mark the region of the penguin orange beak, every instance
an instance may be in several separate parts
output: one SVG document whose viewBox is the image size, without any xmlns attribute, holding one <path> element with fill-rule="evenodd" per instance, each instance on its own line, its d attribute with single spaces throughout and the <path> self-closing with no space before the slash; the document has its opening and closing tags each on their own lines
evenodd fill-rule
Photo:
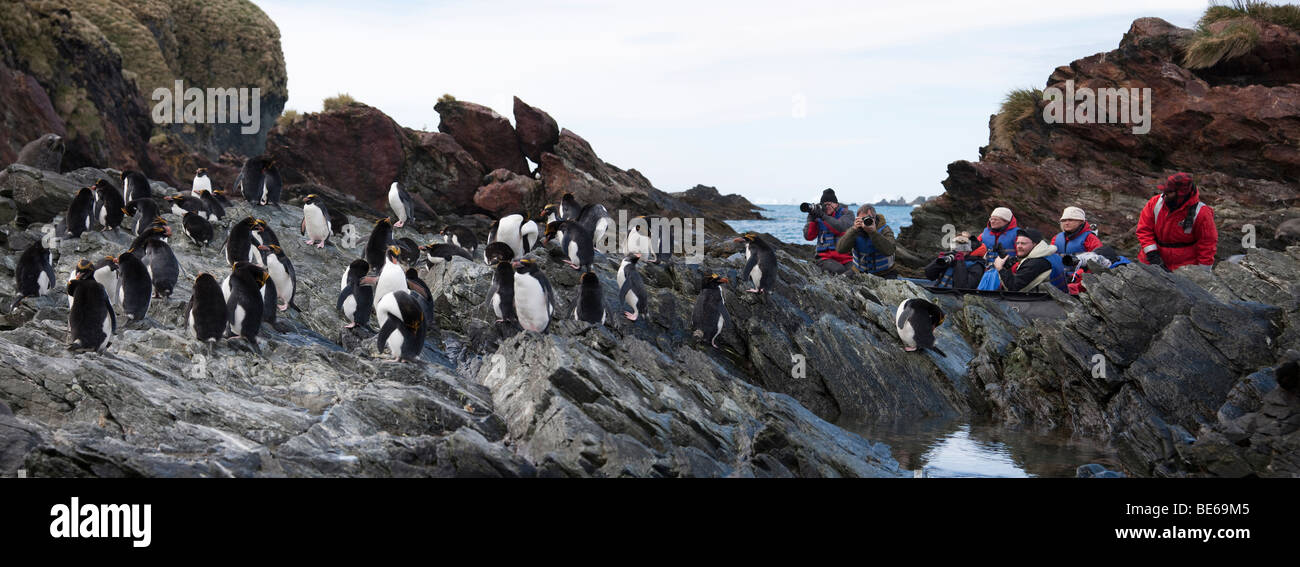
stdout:
<svg viewBox="0 0 1300 567">
<path fill-rule="evenodd" d="M 730 282 L 730 280 L 728 278 L 724 277 L 719 280 L 719 283 L 725 284 Z"/>
</svg>

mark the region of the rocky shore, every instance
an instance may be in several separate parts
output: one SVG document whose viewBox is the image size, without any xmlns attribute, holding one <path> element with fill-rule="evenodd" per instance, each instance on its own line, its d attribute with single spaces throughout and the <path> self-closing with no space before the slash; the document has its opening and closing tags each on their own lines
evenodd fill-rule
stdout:
<svg viewBox="0 0 1300 567">
<path fill-rule="evenodd" d="M 774 245 L 781 279 L 768 296 L 745 293 L 743 251 L 722 219 L 755 214 L 753 205 L 705 186 L 666 194 L 637 171 L 603 162 L 588 142 L 536 107 L 515 99 L 512 121 L 481 105 L 444 96 L 438 133 L 406 129 L 373 107 L 355 102 L 279 124 L 262 141 L 287 183 L 282 207 L 253 207 L 236 199 L 216 228 L 218 243 L 239 218 L 262 217 L 278 234 L 298 274 L 297 306 L 263 326 L 260 357 L 238 341 L 220 342 L 211 353 L 185 334 L 185 308 L 195 275 L 229 273 L 218 246 L 199 248 L 179 232 L 170 240 L 183 272 L 172 298 L 153 302 L 146 321 L 122 326 L 104 354 L 67 351 L 68 301 L 62 286 L 78 259 L 120 254 L 133 240 L 123 229 L 64 239 L 60 224 L 75 191 L 100 179 L 118 185 L 120 167 L 145 170 L 160 196 L 188 190 L 194 167 L 208 167 L 215 182 L 229 189 L 247 151 L 226 143 L 218 131 L 151 136 L 137 84 L 122 79 L 152 56 L 114 45 L 106 18 L 117 3 L 87 3 L 101 12 L 33 0 L 3 5 L 0 71 L 18 81 L 0 85 L 1 151 L 0 194 L 0 304 L 13 301 L 17 256 L 32 243 L 56 235 L 56 291 L 0 316 L 0 476 L 340 476 L 685 476 L 911 477 L 887 446 L 836 425 L 958 420 L 1073 436 L 1115 448 L 1118 471 L 1131 476 L 1300 476 L 1300 403 L 1295 376 L 1300 352 L 1300 250 L 1263 231 L 1296 197 L 1291 158 L 1268 139 L 1295 139 L 1294 82 L 1248 84 L 1251 71 L 1189 71 L 1176 66 L 1171 44 L 1185 32 L 1155 19 L 1137 20 L 1119 48 L 1057 70 L 1052 81 L 1103 76 L 1144 78 L 1181 113 L 1157 114 L 1151 136 L 1135 143 L 1102 129 L 1025 122 L 1007 145 L 990 144 L 979 163 L 954 163 L 945 194 L 922 205 L 900 240 L 925 256 L 929 232 L 954 219 L 978 227 L 996 202 L 1015 202 L 1020 218 L 1048 227 L 1064 202 L 1079 199 L 1123 248 L 1123 211 L 1150 194 L 1156 177 L 1219 150 L 1206 177 L 1223 197 L 1221 222 L 1259 222 L 1259 248 L 1220 246 L 1223 262 L 1169 273 L 1139 264 L 1085 277 L 1086 295 L 1051 294 L 1062 318 L 1030 318 L 1010 302 L 970 295 L 936 295 L 908 281 L 823 274 L 802 249 Z M 557 201 L 566 192 L 618 212 L 707 218 L 704 261 L 643 265 L 649 314 L 635 323 L 624 320 L 615 297 L 617 257 L 598 254 L 593 268 L 604 289 L 609 325 L 580 324 L 570 316 L 580 274 L 564 265 L 554 244 L 531 252 L 557 293 L 556 319 L 544 335 L 500 326 L 486 303 L 492 269 L 460 258 L 419 271 L 432 293 L 435 325 L 417 364 L 391 362 L 377 353 L 373 331 L 344 329 L 335 286 L 376 219 L 388 215 L 385 193 L 394 179 L 408 187 L 416 201 L 416 219 L 395 234 L 428 245 L 446 224 L 465 224 L 484 237 L 491 218 Z M 938 352 L 905 352 L 892 320 L 899 302 L 916 296 L 940 304 L 948 317 L 937 333 Z M 690 316 L 705 275 L 728 276 L 721 293 L 732 319 L 714 348 L 691 337 Z M 359 241 L 335 237 L 323 250 L 303 244 L 297 233 L 308 193 L 346 214 Z M 60 67 L 88 95 L 76 105 L 55 104 L 68 85 L 51 83 L 38 54 L 84 54 Z M 19 43 L 6 27 L 16 22 L 60 28 L 41 45 Z M 274 24 L 235 9 L 259 28 L 263 52 L 279 54 Z M 268 57 L 266 77 L 282 87 L 282 61 Z M 51 146 L 23 146 L 47 133 L 59 135 Z M 1220 138 L 1188 136 L 1192 123 Z M 163 38 L 184 30 L 146 25 Z M 202 48 L 180 37 L 179 50 Z"/>
</svg>

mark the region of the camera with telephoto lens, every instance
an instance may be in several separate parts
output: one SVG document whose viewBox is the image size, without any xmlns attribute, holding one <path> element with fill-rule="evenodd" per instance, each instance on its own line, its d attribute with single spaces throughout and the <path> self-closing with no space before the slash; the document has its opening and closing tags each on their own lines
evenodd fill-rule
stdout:
<svg viewBox="0 0 1300 567">
<path fill-rule="evenodd" d="M 955 255 L 951 253 L 945 253 L 936 258 L 936 263 L 940 266 L 948 266 L 953 262 Z"/>
<path fill-rule="evenodd" d="M 873 226 L 875 222 L 875 218 L 871 216 L 863 217 L 861 222 L 865 226 Z"/>
<path fill-rule="evenodd" d="M 802 203 L 799 208 L 801 212 L 806 213 L 810 213 L 814 207 L 814 205 L 810 203 Z"/>
</svg>

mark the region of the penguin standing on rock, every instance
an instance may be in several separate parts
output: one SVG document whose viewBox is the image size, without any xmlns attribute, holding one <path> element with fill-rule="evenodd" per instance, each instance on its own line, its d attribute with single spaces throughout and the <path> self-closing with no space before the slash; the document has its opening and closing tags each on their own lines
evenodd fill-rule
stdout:
<svg viewBox="0 0 1300 567">
<path fill-rule="evenodd" d="M 375 303 L 373 297 L 375 289 L 374 285 L 364 285 L 360 282 L 370 271 L 369 265 L 365 260 L 357 259 L 352 262 L 344 276 L 342 289 L 338 297 L 337 308 L 341 310 L 350 322 L 345 328 L 352 328 L 359 325 L 363 328 L 367 328 L 372 307 Z"/>
<path fill-rule="evenodd" d="M 69 289 L 72 294 L 72 304 L 69 314 L 69 333 L 71 341 L 68 350 L 92 350 L 102 353 L 109 345 L 116 330 L 116 316 L 106 291 L 95 279 L 87 274 L 69 284 Z"/>
<path fill-rule="evenodd" d="M 524 259 L 516 262 L 514 280 L 514 303 L 521 327 L 527 330 L 538 332 L 545 332 L 549 326 L 554 307 L 554 295 L 553 290 L 547 278 L 531 259 Z"/>
<path fill-rule="evenodd" d="M 91 188 L 81 188 L 70 204 L 65 220 L 67 235 L 73 238 L 80 238 L 81 234 L 90 230 L 92 218 L 94 213 L 95 197 Z"/>
<path fill-rule="evenodd" d="M 104 231 L 117 229 L 121 224 L 126 213 L 125 202 L 121 193 L 107 181 L 99 178 L 91 188 L 94 190 L 96 198 L 95 203 L 95 217 Z"/>
<path fill-rule="evenodd" d="M 380 319 L 386 321 L 381 327 L 377 339 L 377 349 L 381 353 L 387 348 L 394 356 L 393 362 L 409 361 L 418 363 L 418 356 L 423 347 L 427 332 L 426 309 L 423 298 L 410 290 L 397 290 L 383 297 L 379 303 L 378 311 Z"/>
<path fill-rule="evenodd" d="M 15 286 L 18 296 L 9 307 L 10 312 L 17 308 L 23 299 L 30 297 L 38 297 L 46 295 L 54 289 L 56 277 L 53 267 L 53 250 L 45 248 L 42 242 L 38 240 L 26 248 L 19 258 L 15 272 Z"/>
<path fill-rule="evenodd" d="M 196 198 L 201 198 L 202 191 L 211 191 L 213 187 L 206 168 L 200 168 L 196 170 L 192 183 L 191 195 Z"/>
<path fill-rule="evenodd" d="M 263 254 L 266 269 L 275 285 L 276 295 L 279 300 L 268 305 L 278 306 L 279 311 L 285 311 L 291 307 L 297 307 L 293 302 L 297 285 L 296 272 L 292 263 L 279 245 L 271 245 L 269 246 L 260 246 L 259 249 Z"/>
<path fill-rule="evenodd" d="M 179 278 L 180 266 L 175 254 L 167 243 L 156 238 L 148 240 L 145 244 L 143 260 L 147 268 L 154 288 L 155 298 L 170 298 Z"/>
<path fill-rule="evenodd" d="M 897 309 L 895 320 L 897 333 L 904 344 L 904 350 L 909 352 L 927 349 L 931 349 L 942 356 L 948 356 L 935 346 L 934 330 L 938 328 L 945 319 L 945 315 L 941 308 L 926 300 L 918 298 L 911 298 L 902 302 Z"/>
<path fill-rule="evenodd" d="M 613 224 L 613 220 L 609 215 L 607 210 L 602 204 L 594 203 L 583 207 L 577 219 L 577 223 L 583 227 L 591 234 L 593 245 L 597 245 L 602 242 L 609 227 Z"/>
<path fill-rule="evenodd" d="M 264 204 L 265 178 L 264 167 L 266 160 L 262 157 L 254 157 L 246 160 L 235 182 L 234 189 L 250 204 Z"/>
<path fill-rule="evenodd" d="M 310 194 L 304 200 L 303 213 L 304 217 L 299 232 L 309 238 L 304 242 L 309 245 L 316 244 L 318 248 L 324 248 L 326 242 L 333 231 L 331 223 L 331 218 L 327 209 L 324 204 L 316 194 Z"/>
<path fill-rule="evenodd" d="M 574 319 L 595 324 L 605 324 L 607 319 L 603 299 L 603 295 L 599 279 L 594 272 L 589 271 L 582 274 L 577 296 L 574 302 Z"/>
<path fill-rule="evenodd" d="M 510 261 L 501 261 L 496 264 L 491 285 L 488 294 L 488 302 L 495 314 L 497 323 L 518 321 L 518 316 L 515 311 L 514 294 L 514 281 L 515 271 Z"/>
<path fill-rule="evenodd" d="M 187 236 L 197 245 L 201 248 L 205 248 L 211 242 L 214 237 L 214 230 L 209 221 L 197 213 L 191 212 L 187 212 L 182 219 L 182 227 Z"/>
<path fill-rule="evenodd" d="M 594 260 L 594 249 L 591 233 L 584 227 L 575 221 L 563 220 L 551 223 L 547 226 L 543 242 L 548 243 L 557 236 L 558 231 L 563 230 L 563 237 L 559 245 L 567 258 L 563 261 L 574 270 L 590 271 L 590 267 Z"/>
<path fill-rule="evenodd" d="M 398 221 L 392 225 L 396 228 L 403 227 L 407 221 L 414 221 L 413 201 L 410 195 L 403 187 L 400 182 L 394 181 L 390 186 L 388 194 L 388 203 Z"/>
<path fill-rule="evenodd" d="M 716 273 L 706 277 L 693 309 L 692 319 L 693 325 L 693 336 L 698 340 L 708 339 L 714 348 L 719 348 L 716 341 L 724 329 L 729 318 L 721 292 L 720 285 L 730 282 L 727 278 L 721 277 Z"/>
<path fill-rule="evenodd" d="M 209 355 L 211 352 L 212 344 L 223 337 L 228 326 L 226 301 L 221 288 L 213 275 L 202 272 L 195 280 L 190 300 L 187 309 L 187 323 L 190 334 L 197 340 L 208 344 Z"/>
<path fill-rule="evenodd" d="M 740 277 L 747 277 L 754 283 L 754 288 L 745 290 L 751 293 L 762 293 L 769 292 L 776 280 L 777 272 L 777 262 L 775 254 L 768 244 L 754 233 L 750 232 L 732 241 L 738 243 L 743 242 L 745 246 L 745 256 L 747 261 L 740 273 Z"/>
<path fill-rule="evenodd" d="M 232 272 L 228 282 L 230 292 L 226 302 L 226 310 L 229 327 L 228 336 L 247 340 L 254 352 L 260 355 L 260 350 L 256 341 L 264 315 L 264 299 L 261 293 L 262 288 L 271 278 L 265 269 L 247 262 L 237 262 L 232 267 Z"/>
<path fill-rule="evenodd" d="M 133 252 L 127 251 L 118 256 L 120 288 L 119 286 L 119 302 L 128 321 L 143 321 L 147 315 L 153 293 L 153 285 L 147 266 Z"/>
<path fill-rule="evenodd" d="M 388 250 L 393 244 L 393 226 L 390 218 L 384 218 L 376 221 L 366 245 L 364 258 L 370 265 L 372 270 L 378 271 L 382 269 L 386 262 L 386 257 Z M 383 298 L 377 295 L 376 299 Z"/>
<path fill-rule="evenodd" d="M 629 254 L 623 259 L 617 272 L 617 280 L 619 284 L 619 301 L 632 308 L 631 312 L 624 311 L 625 317 L 630 321 L 636 321 L 640 315 L 646 312 L 648 298 L 642 278 L 637 270 L 637 266 L 640 256 L 635 254 Z"/>
<path fill-rule="evenodd" d="M 153 199 L 153 193 L 152 188 L 147 178 L 142 174 L 138 172 L 129 170 L 121 172 L 121 179 L 123 187 L 124 198 L 127 203 L 142 199 Z"/>
</svg>

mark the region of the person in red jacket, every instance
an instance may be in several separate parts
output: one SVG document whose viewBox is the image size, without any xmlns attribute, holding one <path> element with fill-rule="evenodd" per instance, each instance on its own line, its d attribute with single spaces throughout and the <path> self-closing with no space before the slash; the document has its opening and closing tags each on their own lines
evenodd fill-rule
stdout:
<svg viewBox="0 0 1300 567">
<path fill-rule="evenodd" d="M 1138 259 L 1144 263 L 1162 266 L 1171 271 L 1183 266 L 1192 264 L 1213 265 L 1216 252 L 1218 235 L 1213 216 L 1213 209 L 1200 201 L 1199 194 L 1190 174 L 1179 172 L 1168 177 L 1165 183 L 1158 186 L 1161 193 L 1151 198 L 1141 212 L 1136 232 L 1141 248 Z"/>
<path fill-rule="evenodd" d="M 850 271 L 847 266 L 853 259 L 851 254 L 836 252 L 836 241 L 853 226 L 854 218 L 843 205 L 839 204 L 834 191 L 828 187 L 823 193 L 819 203 L 806 208 L 801 207 L 802 211 L 809 213 L 804 235 L 806 240 L 816 240 L 816 264 L 824 270 L 834 274 L 841 274 Z"/>
</svg>

